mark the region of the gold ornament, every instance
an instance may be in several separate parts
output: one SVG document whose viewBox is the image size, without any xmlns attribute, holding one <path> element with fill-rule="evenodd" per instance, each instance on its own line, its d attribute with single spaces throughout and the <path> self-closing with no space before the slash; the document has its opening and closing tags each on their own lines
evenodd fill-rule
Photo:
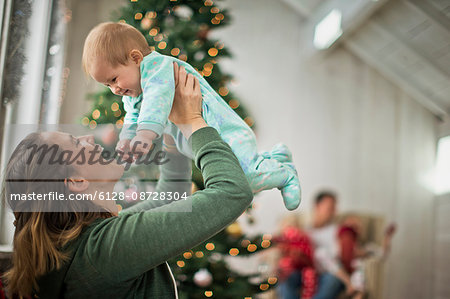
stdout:
<svg viewBox="0 0 450 299">
<path fill-rule="evenodd" d="M 238 222 L 235 222 L 231 224 L 226 228 L 226 232 L 230 235 L 237 238 L 241 236 L 242 234 L 242 230 Z"/>
</svg>

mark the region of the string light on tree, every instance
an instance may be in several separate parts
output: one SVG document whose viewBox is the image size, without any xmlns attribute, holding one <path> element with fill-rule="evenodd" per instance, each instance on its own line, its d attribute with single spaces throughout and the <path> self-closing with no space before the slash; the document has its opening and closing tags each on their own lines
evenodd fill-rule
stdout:
<svg viewBox="0 0 450 299">
<path fill-rule="evenodd" d="M 171 51 L 171 55 L 176 56 L 178 56 L 180 52 L 180 49 L 178 48 L 173 48 Z"/>
<path fill-rule="evenodd" d="M 213 243 L 207 243 L 205 246 L 206 249 L 210 251 L 214 250 L 215 246 Z"/>
<path fill-rule="evenodd" d="M 92 114 L 92 118 L 94 119 L 98 119 L 100 116 L 100 111 L 97 109 L 93 111 Z"/>
<path fill-rule="evenodd" d="M 218 50 L 215 48 L 211 48 L 208 50 L 208 54 L 212 57 L 214 57 L 218 54 Z"/>
<path fill-rule="evenodd" d="M 272 235 L 270 234 L 264 234 L 262 238 L 264 240 L 271 240 L 272 239 Z"/>
<path fill-rule="evenodd" d="M 183 61 L 187 61 L 187 55 L 185 54 L 181 54 L 180 56 L 179 54 L 179 59 Z"/>
<path fill-rule="evenodd" d="M 253 117 L 252 119 L 250 116 L 246 117 L 244 120 L 247 124 L 248 126 L 252 127 L 254 123 Z"/>
<path fill-rule="evenodd" d="M 221 21 L 222 20 L 224 19 L 224 15 L 221 13 L 220 13 L 216 15 L 216 18 Z"/>
<path fill-rule="evenodd" d="M 236 248 L 231 248 L 229 251 L 229 253 L 231 256 L 235 256 L 239 254 L 239 250 Z"/>
<path fill-rule="evenodd" d="M 250 244 L 247 246 L 247 250 L 250 252 L 254 252 L 257 248 L 258 247 L 254 244 Z"/>
<path fill-rule="evenodd" d="M 95 129 L 97 126 L 97 122 L 95 120 L 91 120 L 89 124 L 89 128 L 91 129 Z"/>
<path fill-rule="evenodd" d="M 167 43 L 163 41 L 159 43 L 158 46 L 159 49 L 165 49 L 167 45 Z"/>
<path fill-rule="evenodd" d="M 229 91 L 228 88 L 227 88 L 223 86 L 224 87 L 220 87 L 219 90 L 219 94 L 224 97 L 227 95 L 228 95 Z"/>
<path fill-rule="evenodd" d="M 145 16 L 147 18 L 148 18 L 152 19 L 157 17 L 157 13 L 154 11 L 148 11 Z"/>
<path fill-rule="evenodd" d="M 270 247 L 271 243 L 269 240 L 263 240 L 261 243 L 261 247 L 263 248 L 267 248 Z"/>
<path fill-rule="evenodd" d="M 267 284 L 260 284 L 260 289 L 263 291 L 267 290 L 269 287 L 269 285 Z"/>
<path fill-rule="evenodd" d="M 229 104 L 229 106 L 233 109 L 235 109 L 239 107 L 239 101 L 238 101 L 234 99 L 233 99 L 231 100 L 230 100 L 228 104 Z"/>
<path fill-rule="evenodd" d="M 241 246 L 245 248 L 251 243 L 251 241 L 246 239 L 245 239 L 241 241 Z"/>
<path fill-rule="evenodd" d="M 89 118 L 85 117 L 81 120 L 82 125 L 84 126 L 88 126 L 89 124 Z"/>
</svg>

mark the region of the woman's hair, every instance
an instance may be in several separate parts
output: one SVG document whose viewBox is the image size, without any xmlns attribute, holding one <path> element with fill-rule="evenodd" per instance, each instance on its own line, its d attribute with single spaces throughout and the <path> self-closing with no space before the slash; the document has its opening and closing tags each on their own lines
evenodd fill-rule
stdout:
<svg viewBox="0 0 450 299">
<path fill-rule="evenodd" d="M 4 275 L 7 290 L 10 295 L 29 296 L 34 290 L 38 290 L 37 279 L 48 272 L 60 268 L 69 256 L 69 252 L 63 252 L 62 247 L 79 236 L 83 228 L 98 218 L 105 218 L 112 217 L 111 213 L 93 209 L 89 212 L 81 212 L 78 201 L 66 201 L 64 211 L 59 210 L 56 201 L 44 200 L 23 200 L 13 201 L 11 196 L 17 194 L 26 196 L 30 194 L 48 194 L 53 191 L 68 196 L 71 192 L 67 187 L 64 179 L 74 173 L 73 167 L 59 163 L 49 163 L 49 155 L 39 155 L 35 148 L 47 145 L 40 133 L 31 133 L 15 149 L 6 168 L 2 198 L 9 203 L 15 215 L 14 249 L 12 255 L 12 266 Z M 57 148 L 58 153 L 63 152 Z M 52 210 L 57 212 L 47 212 Z"/>
<path fill-rule="evenodd" d="M 120 64 L 124 65 L 127 63 L 130 51 L 134 49 L 141 51 L 144 57 L 151 52 L 150 48 L 143 34 L 138 30 L 132 26 L 124 23 L 105 22 L 98 25 L 90 31 L 85 41 L 83 50 L 82 63 L 84 71 L 88 74 L 90 73 L 90 67 L 94 60 L 99 58 L 104 60 L 114 67 Z"/>
</svg>

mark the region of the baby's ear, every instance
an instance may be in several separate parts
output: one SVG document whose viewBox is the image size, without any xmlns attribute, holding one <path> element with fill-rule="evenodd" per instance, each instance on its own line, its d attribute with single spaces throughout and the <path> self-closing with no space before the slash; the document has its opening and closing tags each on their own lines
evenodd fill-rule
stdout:
<svg viewBox="0 0 450 299">
<path fill-rule="evenodd" d="M 143 60 L 143 56 L 142 52 L 136 49 L 134 49 L 130 51 L 129 56 L 131 60 L 135 63 L 139 65 L 142 60 Z"/>
</svg>

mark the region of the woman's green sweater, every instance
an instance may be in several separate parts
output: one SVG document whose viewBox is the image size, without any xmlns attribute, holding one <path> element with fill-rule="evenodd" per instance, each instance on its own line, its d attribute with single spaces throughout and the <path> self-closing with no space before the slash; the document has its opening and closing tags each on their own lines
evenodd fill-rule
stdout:
<svg viewBox="0 0 450 299">
<path fill-rule="evenodd" d="M 190 139 L 196 164 L 201 170 L 205 183 L 205 189 L 195 193 L 186 200 L 180 200 L 166 205 L 167 201 L 144 201 L 127 210 L 122 211 L 119 216 L 106 219 L 98 219 L 84 229 L 81 235 L 68 246 L 73 258 L 60 269 L 51 272 L 38 280 L 39 289 L 38 298 L 159 298 L 164 299 L 177 298 L 175 283 L 168 265 L 165 261 L 186 251 L 213 236 L 243 213 L 252 201 L 253 195 L 238 161 L 231 149 L 221 138 L 215 129 L 207 127 L 194 132 Z M 162 167 L 160 179 L 157 186 L 157 192 L 184 192 L 190 189 L 190 159 L 172 154 L 168 157 L 171 161 Z"/>
</svg>

